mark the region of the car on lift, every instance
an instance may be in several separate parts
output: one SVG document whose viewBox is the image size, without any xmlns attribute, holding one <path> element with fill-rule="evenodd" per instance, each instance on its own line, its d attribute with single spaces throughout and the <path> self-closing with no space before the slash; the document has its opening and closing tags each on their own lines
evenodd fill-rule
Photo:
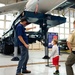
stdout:
<svg viewBox="0 0 75 75">
<path fill-rule="evenodd" d="M 1 40 L 2 38 L 1 43 L 1 53 L 8 55 L 13 54 L 14 50 L 14 31 L 12 27 L 11 29 L 10 29 L 6 32 L 3 34 Z M 40 30 L 37 32 L 32 32 L 34 31 L 30 32 L 26 32 L 26 36 L 27 34 L 29 44 L 36 43 L 36 40 L 41 41 L 42 37 L 41 32 L 40 34 Z M 19 48 L 18 46 L 18 53 L 20 53 Z"/>
<path fill-rule="evenodd" d="M 66 39 L 59 39 L 58 41 L 58 45 L 60 48 L 60 50 L 69 50 L 69 48 L 68 48 Z"/>
</svg>

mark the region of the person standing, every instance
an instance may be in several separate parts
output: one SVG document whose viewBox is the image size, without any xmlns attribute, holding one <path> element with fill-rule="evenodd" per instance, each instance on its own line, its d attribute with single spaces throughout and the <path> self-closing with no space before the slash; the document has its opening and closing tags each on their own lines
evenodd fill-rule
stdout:
<svg viewBox="0 0 75 75">
<path fill-rule="evenodd" d="M 31 71 L 28 71 L 27 68 L 27 64 L 29 57 L 28 49 L 29 47 L 28 43 L 28 39 L 26 35 L 25 30 L 29 30 L 37 27 L 27 28 L 24 27 L 27 25 L 27 20 L 23 17 L 20 22 L 17 26 L 16 29 L 16 33 L 18 41 L 18 45 L 20 49 L 21 53 L 21 57 L 18 64 L 16 75 L 24 75 L 22 73 L 31 73 Z M 21 71 L 22 71 L 23 72 L 21 72 Z"/>
<path fill-rule="evenodd" d="M 28 1 L 24 8 L 26 12 L 27 11 L 32 11 L 36 13 L 38 13 L 39 9 L 39 0 L 33 0 L 35 1 L 29 0 Z M 34 5 L 34 6 L 33 7 L 33 5 Z"/>
<path fill-rule="evenodd" d="M 74 30 L 70 33 L 72 34 L 69 34 L 69 37 L 67 39 L 67 43 L 68 47 L 71 52 L 67 59 L 66 64 L 65 62 L 66 67 L 66 71 L 67 75 L 74 75 L 74 73 L 72 67 L 74 63 L 75 65 L 75 20 L 73 23 Z"/>
<path fill-rule="evenodd" d="M 57 40 L 54 39 L 53 41 L 53 45 L 51 54 L 50 55 L 50 59 L 52 56 L 52 60 L 54 67 L 55 65 L 56 71 L 53 73 L 55 74 L 59 74 L 59 52 L 57 44 L 58 43 Z"/>
</svg>

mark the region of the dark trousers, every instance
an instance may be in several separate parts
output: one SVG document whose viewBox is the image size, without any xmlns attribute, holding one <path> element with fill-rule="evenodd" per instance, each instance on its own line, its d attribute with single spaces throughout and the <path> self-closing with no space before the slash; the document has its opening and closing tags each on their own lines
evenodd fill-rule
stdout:
<svg viewBox="0 0 75 75">
<path fill-rule="evenodd" d="M 26 70 L 27 64 L 29 57 L 29 53 L 27 48 L 23 46 L 20 46 L 21 56 L 21 57 L 18 64 L 17 70 L 17 74 L 22 72 L 21 71 L 21 70 L 24 71 Z"/>
<path fill-rule="evenodd" d="M 72 67 L 74 63 L 75 65 L 75 54 L 71 53 L 68 57 L 66 63 L 65 62 L 66 68 L 67 75 L 74 75 L 74 73 Z"/>
</svg>

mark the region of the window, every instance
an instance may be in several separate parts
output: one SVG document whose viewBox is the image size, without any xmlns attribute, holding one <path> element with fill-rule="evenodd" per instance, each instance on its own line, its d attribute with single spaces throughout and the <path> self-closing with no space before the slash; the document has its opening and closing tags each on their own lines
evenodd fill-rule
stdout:
<svg viewBox="0 0 75 75">
<path fill-rule="evenodd" d="M 70 10 L 70 17 L 73 17 L 73 10 Z"/>
<path fill-rule="evenodd" d="M 73 30 L 73 23 L 71 23 L 70 26 Z"/>
<path fill-rule="evenodd" d="M 48 32 L 54 32 L 53 29 L 54 28 L 49 28 Z"/>
<path fill-rule="evenodd" d="M 6 22 L 6 29 L 9 29 L 11 26 L 11 22 Z"/>
<path fill-rule="evenodd" d="M 59 28 L 58 27 L 54 27 L 54 32 L 60 33 L 59 32 Z"/>
<path fill-rule="evenodd" d="M 4 21 L 0 21 L 0 28 L 4 28 Z"/>
<path fill-rule="evenodd" d="M 60 33 L 64 33 L 64 28 L 60 28 Z"/>
<path fill-rule="evenodd" d="M 4 15 L 0 15 L 0 20 L 4 20 Z"/>
<path fill-rule="evenodd" d="M 0 38 L 3 34 L 4 30 L 0 30 Z"/>
<path fill-rule="evenodd" d="M 59 37 L 60 39 L 64 39 L 64 34 L 60 34 Z"/>
<path fill-rule="evenodd" d="M 69 22 L 69 18 L 70 17 L 66 16 L 66 22 Z"/>
<path fill-rule="evenodd" d="M 64 27 L 64 24 L 60 24 L 60 27 Z"/>
<path fill-rule="evenodd" d="M 66 28 L 69 28 L 69 22 L 66 22 L 65 25 Z"/>
<path fill-rule="evenodd" d="M 69 9 L 66 9 L 65 12 L 66 13 L 65 16 L 69 16 Z"/>
<path fill-rule="evenodd" d="M 6 15 L 6 20 L 12 20 L 12 15 Z"/>
<path fill-rule="evenodd" d="M 65 35 L 66 40 L 67 39 L 69 35 Z"/>
<path fill-rule="evenodd" d="M 65 30 L 65 34 L 69 34 L 69 29 L 66 28 Z"/>
<path fill-rule="evenodd" d="M 72 32 L 74 29 L 71 29 Z"/>
<path fill-rule="evenodd" d="M 72 23 L 74 22 L 74 18 L 70 17 L 71 24 Z"/>
</svg>

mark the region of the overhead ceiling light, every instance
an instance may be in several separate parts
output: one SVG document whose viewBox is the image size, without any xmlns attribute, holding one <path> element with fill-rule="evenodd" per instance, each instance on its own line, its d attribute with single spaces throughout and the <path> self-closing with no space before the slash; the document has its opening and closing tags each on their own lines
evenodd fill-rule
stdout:
<svg viewBox="0 0 75 75">
<path fill-rule="evenodd" d="M 5 6 L 5 4 L 0 3 L 0 7 L 1 7 Z"/>
</svg>

